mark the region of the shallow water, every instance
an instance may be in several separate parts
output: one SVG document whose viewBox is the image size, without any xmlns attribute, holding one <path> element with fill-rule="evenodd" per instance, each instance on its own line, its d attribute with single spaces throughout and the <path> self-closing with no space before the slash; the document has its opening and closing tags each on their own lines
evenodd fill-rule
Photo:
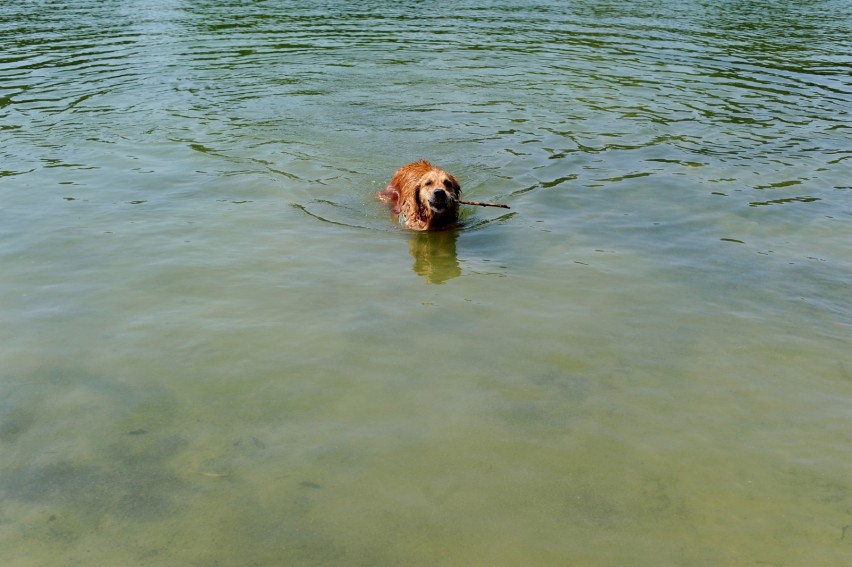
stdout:
<svg viewBox="0 0 852 567">
<path fill-rule="evenodd" d="M 0 5 L 0 543 L 4 566 L 79 565 L 843 565 L 852 557 L 852 356 L 850 145 L 852 10 L 848 1 L 457 2 L 217 2 L 203 0 L 12 2 Z M 372 197 L 399 165 L 426 157 L 458 176 L 467 199 L 505 201 L 512 211 L 466 208 L 459 229 L 435 234 L 406 233 Z"/>
</svg>

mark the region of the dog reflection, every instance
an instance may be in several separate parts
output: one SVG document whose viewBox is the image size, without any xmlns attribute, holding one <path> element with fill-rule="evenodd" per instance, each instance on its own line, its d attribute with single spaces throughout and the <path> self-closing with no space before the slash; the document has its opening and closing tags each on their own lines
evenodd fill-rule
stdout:
<svg viewBox="0 0 852 567">
<path fill-rule="evenodd" d="M 410 241 L 410 253 L 414 259 L 413 270 L 418 274 L 426 278 L 430 283 L 439 284 L 462 274 L 457 257 L 456 246 L 457 233 L 454 229 L 434 232 L 420 232 L 412 235 Z"/>
</svg>

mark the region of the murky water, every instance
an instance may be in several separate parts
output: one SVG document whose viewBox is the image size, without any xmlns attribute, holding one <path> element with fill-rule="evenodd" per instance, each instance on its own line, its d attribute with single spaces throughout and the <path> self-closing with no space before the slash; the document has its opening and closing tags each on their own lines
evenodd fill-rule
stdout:
<svg viewBox="0 0 852 567">
<path fill-rule="evenodd" d="M 852 557 L 852 247 L 852 122 L 852 5 L 847 1 L 436 2 L 38 1 L 10 0 L 0 5 L 0 542 L 3 567 L 56 565 L 235 566 L 317 565 L 846 565 Z M 504 201 L 512 211 L 467 207 L 458 231 L 415 235 L 398 228 L 372 196 L 401 164 L 425 157 L 457 175 L 468 199 Z"/>
</svg>

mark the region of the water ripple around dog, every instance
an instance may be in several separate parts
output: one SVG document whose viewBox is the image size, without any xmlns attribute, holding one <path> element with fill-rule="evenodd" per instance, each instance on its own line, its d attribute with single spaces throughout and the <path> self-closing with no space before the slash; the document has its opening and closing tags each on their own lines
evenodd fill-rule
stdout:
<svg viewBox="0 0 852 567">
<path fill-rule="evenodd" d="M 390 215 L 381 204 L 382 214 L 378 216 L 365 212 L 365 207 L 363 203 L 355 204 L 344 204 L 325 199 L 316 199 L 305 203 L 292 203 L 293 207 L 312 218 L 325 223 L 352 228 L 388 232 L 411 232 L 389 221 Z M 481 218 L 476 214 L 470 211 L 468 206 L 462 206 L 458 224 L 453 230 L 467 232 L 482 229 L 492 224 L 505 222 L 517 215 L 517 211 L 502 214 L 488 218 Z M 368 210 L 375 208 L 369 205 Z"/>
</svg>

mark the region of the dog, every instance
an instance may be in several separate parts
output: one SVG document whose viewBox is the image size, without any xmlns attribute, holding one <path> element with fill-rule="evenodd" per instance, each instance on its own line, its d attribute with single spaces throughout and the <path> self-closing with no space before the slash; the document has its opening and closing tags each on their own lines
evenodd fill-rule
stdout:
<svg viewBox="0 0 852 567">
<path fill-rule="evenodd" d="M 385 189 L 375 194 L 378 199 L 386 203 L 399 223 L 409 229 L 421 231 L 445 229 L 458 224 L 460 185 L 454 176 L 424 160 L 420 160 L 402 167 L 398 169 Z"/>
</svg>

